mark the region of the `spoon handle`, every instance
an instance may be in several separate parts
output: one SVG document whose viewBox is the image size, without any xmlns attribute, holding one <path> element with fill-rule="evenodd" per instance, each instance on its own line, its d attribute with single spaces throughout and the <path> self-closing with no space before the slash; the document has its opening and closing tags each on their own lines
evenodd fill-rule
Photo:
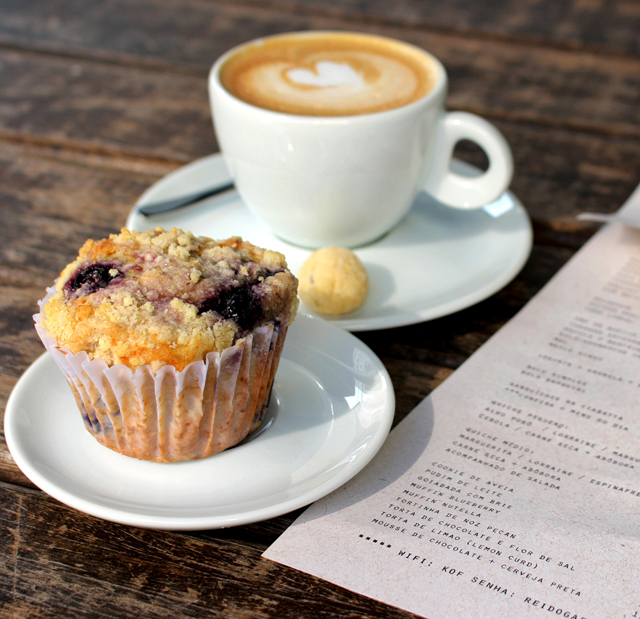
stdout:
<svg viewBox="0 0 640 619">
<path fill-rule="evenodd" d="M 182 208 L 204 199 L 210 197 L 232 190 L 234 186 L 233 182 L 226 182 L 223 184 L 219 185 L 187 195 L 163 201 L 142 205 L 137 208 L 138 212 L 145 216 L 150 216 Z"/>
</svg>

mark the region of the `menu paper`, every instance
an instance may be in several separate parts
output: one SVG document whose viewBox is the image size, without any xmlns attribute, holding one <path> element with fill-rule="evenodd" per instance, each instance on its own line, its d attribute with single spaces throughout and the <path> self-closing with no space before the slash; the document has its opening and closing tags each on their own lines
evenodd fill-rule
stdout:
<svg viewBox="0 0 640 619">
<path fill-rule="evenodd" d="M 267 558 L 309 573 L 366 596 L 431 619 L 557 617 L 593 619 L 600 617 L 640 618 L 640 231 L 616 222 L 599 231 L 521 312 L 475 353 L 395 428 L 376 457 L 358 476 L 332 494 L 311 506 L 263 555 Z M 636 190 L 623 210 L 640 215 L 640 190 Z"/>
</svg>

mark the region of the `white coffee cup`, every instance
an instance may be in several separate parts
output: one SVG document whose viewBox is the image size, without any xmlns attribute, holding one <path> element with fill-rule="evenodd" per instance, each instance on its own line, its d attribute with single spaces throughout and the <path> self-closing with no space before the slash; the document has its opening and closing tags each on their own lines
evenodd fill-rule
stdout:
<svg viewBox="0 0 640 619">
<path fill-rule="evenodd" d="M 227 52 L 212 67 L 209 78 L 209 91 L 215 130 L 220 147 L 237 188 L 245 204 L 277 236 L 290 243 L 311 248 L 330 245 L 356 247 L 376 240 L 393 228 L 409 211 L 416 196 L 423 189 L 440 202 L 457 209 L 477 209 L 498 198 L 508 186 L 513 172 L 512 154 L 506 140 L 492 124 L 473 114 L 444 111 L 447 88 L 447 72 L 435 57 L 416 47 L 381 37 L 352 33 L 308 32 L 280 35 L 246 43 Z M 311 37 L 351 37 L 373 45 L 389 45 L 413 55 L 433 72 L 432 88 L 415 101 L 387 110 L 347 115 L 315 115 L 277 111 L 246 102 L 224 87 L 219 74 L 226 63 L 244 53 L 285 38 L 302 39 Z M 454 147 L 459 140 L 469 140 L 479 145 L 488 156 L 489 167 L 482 175 L 471 178 L 452 173 L 450 166 Z"/>
</svg>

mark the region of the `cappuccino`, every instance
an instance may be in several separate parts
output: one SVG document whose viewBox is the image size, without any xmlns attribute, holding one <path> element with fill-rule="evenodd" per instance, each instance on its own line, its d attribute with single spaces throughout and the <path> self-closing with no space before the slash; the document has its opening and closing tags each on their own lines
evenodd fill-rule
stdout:
<svg viewBox="0 0 640 619">
<path fill-rule="evenodd" d="M 439 78 L 439 69 L 429 56 L 412 46 L 396 41 L 368 35 L 333 33 L 314 33 L 279 36 L 265 39 L 244 47 L 226 61 L 220 71 L 220 82 L 228 92 L 244 102 L 269 110 L 304 116 L 348 116 L 374 113 L 404 106 L 423 98 L 433 89 Z"/>
</svg>

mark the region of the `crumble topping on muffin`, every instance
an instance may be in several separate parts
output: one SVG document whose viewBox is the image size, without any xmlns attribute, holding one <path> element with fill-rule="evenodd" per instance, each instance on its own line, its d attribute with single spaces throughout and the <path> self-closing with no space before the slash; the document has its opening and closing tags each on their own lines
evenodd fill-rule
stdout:
<svg viewBox="0 0 640 619">
<path fill-rule="evenodd" d="M 85 351 L 91 359 L 100 358 L 110 365 L 121 363 L 133 369 L 146 364 L 155 370 L 165 365 L 173 365 L 179 371 L 194 361 L 203 360 L 210 351 L 220 352 L 237 343 L 256 327 L 270 323 L 287 325 L 291 323 L 297 310 L 297 282 L 280 253 L 259 248 L 237 237 L 217 241 L 175 229 L 168 231 L 157 228 L 143 232 L 122 229 L 121 233 L 99 241 L 88 240 L 80 251 L 78 258 L 64 269 L 56 285 L 56 293 L 45 305 L 42 325 L 57 338 L 58 344 L 74 353 Z"/>
</svg>

